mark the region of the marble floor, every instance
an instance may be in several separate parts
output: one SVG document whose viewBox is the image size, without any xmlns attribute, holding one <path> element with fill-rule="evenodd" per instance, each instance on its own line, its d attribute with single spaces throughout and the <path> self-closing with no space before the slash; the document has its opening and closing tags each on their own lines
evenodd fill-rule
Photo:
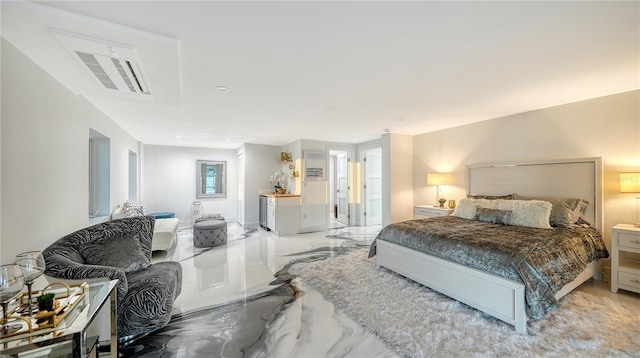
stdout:
<svg viewBox="0 0 640 358">
<path fill-rule="evenodd" d="M 333 305 L 312 289 L 305 289 L 304 296 L 299 293 L 286 269 L 293 263 L 321 259 L 349 252 L 353 249 L 368 248 L 381 227 L 338 227 L 327 231 L 279 237 L 270 232 L 261 229 L 245 231 L 238 224 L 229 224 L 227 244 L 219 247 L 202 249 L 194 248 L 189 228 L 179 232 L 175 248 L 168 253 L 154 252 L 153 261 L 173 260 L 181 263 L 183 268 L 182 293 L 175 302 L 173 319 L 167 327 L 135 341 L 121 351 L 127 357 L 304 357 L 392 357 L 396 356 L 374 335 L 366 331 L 339 311 L 334 310 Z"/>
<path fill-rule="evenodd" d="M 135 341 L 122 350 L 123 356 L 136 357 L 380 357 L 396 356 L 375 336 L 338 311 L 316 291 L 306 286 L 304 294 L 299 293 L 295 284 L 298 279 L 289 275 L 287 269 L 292 263 L 322 259 L 369 246 L 381 227 L 340 227 L 326 231 L 280 237 L 261 229 L 245 231 L 238 224 L 228 224 L 228 244 L 215 248 L 199 249 L 193 247 L 190 229 L 181 230 L 175 248 L 169 252 L 154 252 L 154 261 L 171 260 L 181 262 L 183 269 L 182 293 L 175 302 L 173 319 L 167 327 Z M 624 292 L 613 294 L 606 283 L 590 281 L 577 288 L 594 294 L 640 304 L 640 295 Z"/>
</svg>

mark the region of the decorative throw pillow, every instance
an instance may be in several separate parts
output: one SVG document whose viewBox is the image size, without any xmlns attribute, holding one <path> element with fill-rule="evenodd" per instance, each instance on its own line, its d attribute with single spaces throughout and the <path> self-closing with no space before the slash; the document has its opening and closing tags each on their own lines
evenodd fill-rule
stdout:
<svg viewBox="0 0 640 358">
<path fill-rule="evenodd" d="M 204 214 L 200 217 L 202 218 L 207 219 L 220 219 L 222 217 L 220 213 L 210 213 L 206 214 Z"/>
<path fill-rule="evenodd" d="M 537 200 L 495 200 L 497 203 L 497 208 L 501 210 L 508 210 L 512 211 L 510 218 L 508 221 L 508 225 L 521 226 L 537 228 L 551 228 L 549 221 L 552 205 L 550 202 Z"/>
<path fill-rule="evenodd" d="M 126 273 L 136 272 L 147 268 L 151 266 L 150 258 L 143 251 L 138 235 L 132 236 L 106 237 L 97 239 L 81 246 L 79 252 L 87 264 L 115 267 Z"/>
<path fill-rule="evenodd" d="M 502 210 L 480 207 L 476 207 L 476 215 L 474 219 L 483 222 L 506 225 L 510 220 L 512 210 Z"/>
<path fill-rule="evenodd" d="M 125 217 L 145 216 L 145 206 L 144 202 L 136 202 L 126 201 L 123 208 Z"/>
<path fill-rule="evenodd" d="M 478 199 L 499 200 L 497 199 L 510 200 L 514 199 L 514 194 L 508 194 L 506 195 L 497 195 L 499 196 L 493 195 L 468 195 L 467 198 Z"/>
<path fill-rule="evenodd" d="M 550 223 L 552 226 L 565 228 L 566 227 L 571 227 L 578 226 L 579 221 L 587 222 L 583 219 L 585 211 L 589 204 L 589 202 L 578 198 L 562 198 L 558 199 L 549 199 L 553 206 L 550 218 Z"/>
<path fill-rule="evenodd" d="M 473 220 L 475 219 L 477 207 L 481 207 L 493 209 L 497 209 L 497 200 L 479 199 L 463 198 L 456 207 L 452 215 L 458 217 Z"/>
<path fill-rule="evenodd" d="M 579 226 L 583 226 L 585 222 L 588 224 L 584 219 L 584 213 L 589 204 L 589 202 L 580 198 L 571 197 L 547 198 L 540 198 L 523 196 L 515 193 L 515 199 L 522 200 L 541 200 L 550 202 L 552 205 L 552 210 L 550 216 L 550 225 L 556 227 L 565 228 Z"/>
</svg>

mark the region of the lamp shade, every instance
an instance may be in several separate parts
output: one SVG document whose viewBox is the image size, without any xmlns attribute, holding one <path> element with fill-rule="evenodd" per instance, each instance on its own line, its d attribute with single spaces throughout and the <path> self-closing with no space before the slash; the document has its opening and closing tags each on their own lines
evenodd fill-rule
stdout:
<svg viewBox="0 0 640 358">
<path fill-rule="evenodd" d="M 620 192 L 625 193 L 640 193 L 640 172 L 634 172 L 630 173 L 620 173 Z"/>
<path fill-rule="evenodd" d="M 428 173 L 427 176 L 427 185 L 445 185 L 449 184 L 449 174 L 443 173 Z"/>
</svg>

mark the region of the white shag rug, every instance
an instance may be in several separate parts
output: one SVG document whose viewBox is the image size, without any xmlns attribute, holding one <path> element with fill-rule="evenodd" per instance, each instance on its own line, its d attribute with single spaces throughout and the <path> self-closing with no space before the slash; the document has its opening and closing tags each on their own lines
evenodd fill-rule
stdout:
<svg viewBox="0 0 640 358">
<path fill-rule="evenodd" d="M 640 307 L 621 304 L 609 298 L 574 291 L 562 299 L 560 308 L 543 319 L 528 322 L 528 334 L 518 334 L 512 326 L 458 302 L 383 268 L 377 268 L 375 258 L 367 259 L 367 251 L 357 250 L 349 254 L 314 262 L 295 264 L 289 271 L 301 277 L 303 284 L 308 284 L 320 291 L 325 298 L 352 319 L 374 333 L 400 356 L 415 357 L 640 357 Z"/>
</svg>

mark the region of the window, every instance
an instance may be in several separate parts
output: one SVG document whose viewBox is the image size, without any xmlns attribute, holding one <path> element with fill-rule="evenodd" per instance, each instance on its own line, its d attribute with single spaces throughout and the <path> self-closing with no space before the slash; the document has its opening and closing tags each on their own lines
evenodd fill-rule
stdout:
<svg viewBox="0 0 640 358">
<path fill-rule="evenodd" d="M 90 218 L 109 215 L 110 211 L 109 207 L 110 197 L 110 139 L 95 130 L 89 129 L 89 207 L 88 209 Z"/>
<path fill-rule="evenodd" d="M 196 170 L 197 172 L 197 181 L 196 186 L 197 190 L 196 197 L 200 198 L 207 197 L 226 197 L 225 169 L 226 165 L 226 161 L 211 161 L 197 160 Z"/>
</svg>

